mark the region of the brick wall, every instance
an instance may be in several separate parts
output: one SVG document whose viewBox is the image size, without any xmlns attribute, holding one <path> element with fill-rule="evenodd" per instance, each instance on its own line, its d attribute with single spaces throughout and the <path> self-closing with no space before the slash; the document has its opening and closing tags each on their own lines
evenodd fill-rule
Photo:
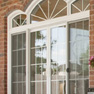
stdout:
<svg viewBox="0 0 94 94">
<path fill-rule="evenodd" d="M 32 0 L 0 0 L 0 94 L 7 94 L 7 15 L 13 11 L 13 10 L 20 9 L 24 11 L 28 5 Z M 90 0 L 90 16 L 91 14 L 90 19 L 90 56 L 94 56 L 94 0 Z M 94 87 L 94 68 L 91 68 L 90 66 L 90 87 Z"/>
<path fill-rule="evenodd" d="M 94 0 L 90 0 L 90 56 L 94 56 Z M 94 68 L 90 67 L 90 71 L 89 84 L 91 88 L 94 88 Z"/>
<path fill-rule="evenodd" d="M 0 0 L 0 94 L 7 94 L 7 15 L 13 11 L 13 10 L 20 9 L 24 11 L 24 10 L 27 8 L 23 6 L 28 6 L 29 2 L 33 1 L 31 0 Z"/>
</svg>

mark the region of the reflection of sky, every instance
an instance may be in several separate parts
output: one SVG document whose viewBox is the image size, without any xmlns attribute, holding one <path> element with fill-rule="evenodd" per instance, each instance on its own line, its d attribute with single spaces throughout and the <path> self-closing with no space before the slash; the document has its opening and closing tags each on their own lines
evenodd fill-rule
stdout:
<svg viewBox="0 0 94 94">
<path fill-rule="evenodd" d="M 52 56 L 51 56 L 53 61 L 57 61 L 55 62 L 58 63 L 60 65 L 65 64 L 66 56 L 66 28 L 64 27 L 59 27 L 55 28 L 52 28 L 51 31 L 51 51 L 52 49 L 51 53 L 52 51 Z M 46 30 L 42 30 L 41 32 L 40 30 L 40 34 L 44 36 L 46 38 L 41 39 L 43 38 L 39 39 L 38 40 L 36 36 L 37 41 L 36 39 L 36 44 L 34 45 L 39 46 L 43 46 L 41 45 L 45 44 L 46 40 L 47 42 L 46 37 L 47 33 Z M 46 56 L 47 52 L 46 54 L 46 49 L 42 49 L 44 50 L 38 51 L 36 52 L 36 56 L 47 58 Z M 36 34 L 37 36 L 37 33 Z"/>
<path fill-rule="evenodd" d="M 58 63 L 58 65 L 60 65 L 65 64 L 66 56 L 66 28 L 64 27 L 58 27 L 56 28 L 52 28 L 51 32 L 52 34 L 51 38 L 52 46 L 51 56 L 53 61 L 57 61 L 55 62 Z M 53 42 L 56 41 L 55 43 Z"/>
<path fill-rule="evenodd" d="M 70 52 L 70 59 L 74 62 L 78 60 L 79 61 L 79 60 L 84 52 L 85 54 L 89 46 L 89 31 L 88 30 L 76 29 L 78 28 L 74 29 L 76 28 L 71 28 L 70 33 L 71 31 L 70 40 L 70 49 L 71 47 Z M 81 62 L 77 62 L 79 63 Z"/>
<path fill-rule="evenodd" d="M 38 46 L 44 46 L 42 45 L 46 44 L 46 37 L 47 33 L 46 35 L 47 31 L 46 30 L 42 30 L 40 31 L 36 32 L 36 40 L 35 45 Z M 41 37 L 39 39 L 38 36 L 38 32 L 40 33 Z M 42 36 L 43 36 L 43 37 L 42 38 Z"/>
<path fill-rule="evenodd" d="M 58 63 L 58 65 L 66 64 L 66 28 L 64 27 L 59 27 L 55 28 L 52 28 L 51 31 L 51 58 L 53 62 Z M 89 32 L 88 30 L 76 29 L 72 28 L 70 31 L 70 44 L 71 42 L 70 47 L 70 59 L 75 62 L 75 60 L 79 59 L 80 58 L 82 53 L 85 53 L 88 47 L 89 43 Z M 36 40 L 36 45 L 39 46 L 39 45 L 42 46 L 45 42 L 46 44 L 47 39 L 46 39 L 47 34 L 46 30 L 44 30 L 40 31 L 40 32 L 45 38 Z M 47 58 L 46 55 L 47 54 L 46 51 L 48 50 L 44 49 L 42 50 L 39 52 L 37 52 L 41 54 L 36 54 L 36 56 L 38 56 L 42 57 Z"/>
</svg>

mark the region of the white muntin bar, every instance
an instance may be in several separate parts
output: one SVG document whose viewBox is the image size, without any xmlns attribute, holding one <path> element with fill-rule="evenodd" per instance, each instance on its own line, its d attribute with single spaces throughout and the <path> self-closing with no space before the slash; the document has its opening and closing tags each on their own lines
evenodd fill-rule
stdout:
<svg viewBox="0 0 94 94">
<path fill-rule="evenodd" d="M 46 72 L 47 76 L 47 94 L 51 94 L 51 52 L 50 54 L 51 50 L 50 48 L 51 46 L 51 41 L 50 36 L 51 38 L 50 28 L 46 29 L 48 30 L 47 33 L 47 74 Z"/>
</svg>

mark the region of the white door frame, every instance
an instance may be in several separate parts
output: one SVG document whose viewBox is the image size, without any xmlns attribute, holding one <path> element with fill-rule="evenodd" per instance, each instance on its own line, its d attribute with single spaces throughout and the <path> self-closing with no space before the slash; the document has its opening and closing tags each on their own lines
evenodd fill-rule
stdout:
<svg viewBox="0 0 94 94">
<path fill-rule="evenodd" d="M 8 61 L 8 68 L 7 66 L 8 72 L 8 94 L 11 94 L 11 35 L 16 34 L 22 33 L 22 32 L 26 31 L 26 37 L 27 35 L 26 41 L 27 41 L 26 45 L 27 43 L 26 50 L 27 50 L 26 53 L 26 62 L 30 62 L 28 59 L 30 54 L 29 51 L 29 44 L 28 44 L 30 40 L 29 38 L 30 36 L 29 37 L 30 33 L 29 29 L 30 30 L 34 31 L 35 30 L 44 28 L 42 27 L 52 26 L 56 26 L 63 25 L 63 23 L 66 23 L 67 29 L 68 29 L 68 23 L 71 22 L 87 18 L 89 18 L 89 11 L 85 11 L 83 12 L 82 12 L 66 16 L 53 19 L 47 20 L 48 21 L 39 22 L 34 24 L 26 25 L 10 29 L 8 27 L 8 40 L 7 38 L 8 42 L 7 40 L 8 46 L 7 45 L 8 49 L 8 53 L 7 51 L 8 55 L 7 59 Z M 26 94 L 30 94 L 30 92 L 28 91 L 31 91 L 27 89 L 29 89 L 29 74 L 28 76 L 29 72 L 28 70 L 27 70 L 26 85 L 27 85 L 26 88 Z M 69 94 L 68 90 L 69 92 L 69 88 L 70 87 L 66 88 L 67 94 Z M 70 74 L 67 74 L 67 79 L 66 83 L 67 82 L 66 84 L 68 85 L 68 75 Z M 67 45 L 67 57 L 68 55 L 68 43 Z M 68 64 L 69 60 L 68 62 L 68 57 L 67 60 L 67 68 L 69 67 Z M 67 42 L 68 40 L 68 30 L 67 31 Z M 10 23 L 9 21 L 8 19 L 8 23 Z M 29 67 L 28 64 L 27 67 Z M 37 29 L 36 28 L 37 26 Z"/>
</svg>

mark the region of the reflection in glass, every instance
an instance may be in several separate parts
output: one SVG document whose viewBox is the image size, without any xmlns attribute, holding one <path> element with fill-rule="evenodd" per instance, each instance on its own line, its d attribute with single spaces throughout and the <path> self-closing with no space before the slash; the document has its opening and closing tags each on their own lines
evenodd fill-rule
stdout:
<svg viewBox="0 0 94 94">
<path fill-rule="evenodd" d="M 12 87 L 12 93 L 14 94 L 18 94 L 18 84 L 16 83 L 14 84 L 13 82 Z"/>
<path fill-rule="evenodd" d="M 56 27 L 51 29 L 51 91 L 52 93 L 50 94 L 66 94 L 65 89 L 65 85 L 66 81 L 65 83 L 66 75 L 66 26 L 59 26 L 61 27 Z"/>
<path fill-rule="evenodd" d="M 26 83 L 23 83 L 23 94 L 26 94 Z"/>
<path fill-rule="evenodd" d="M 22 34 L 19 34 L 18 37 L 18 49 L 21 49 L 22 47 L 23 42 L 22 41 Z"/>
<path fill-rule="evenodd" d="M 30 52 L 30 65 L 31 63 L 30 70 L 30 83 L 31 81 L 30 90 L 31 94 L 46 94 L 46 88 L 47 90 L 46 85 L 46 72 L 47 64 L 46 66 L 47 60 L 46 61 L 47 57 L 47 54 L 46 56 L 47 52 L 46 41 L 48 40 L 46 40 L 47 38 L 46 37 L 47 33 L 46 35 L 46 30 L 42 30 L 40 31 L 32 32 L 30 36 L 31 38 L 30 45 L 31 45 L 30 49 L 31 47 Z"/>
<path fill-rule="evenodd" d="M 16 94 L 23 94 L 22 83 L 19 83 L 18 86 L 18 93 Z"/>
<path fill-rule="evenodd" d="M 46 90 L 46 86 L 47 86 L 46 82 L 32 82 L 31 85 L 30 91 L 31 89 L 31 94 L 47 94 Z"/>
<path fill-rule="evenodd" d="M 71 6 L 72 10 L 71 13 L 74 14 L 72 13 L 77 13 L 83 11 L 89 10 L 89 5 L 90 7 L 89 0 L 77 0 L 73 2 Z"/>
<path fill-rule="evenodd" d="M 87 79 L 85 80 L 75 80 L 77 81 L 71 80 L 70 83 L 70 94 L 87 94 L 88 86 L 88 80 Z"/>
<path fill-rule="evenodd" d="M 17 52 L 15 51 L 13 52 L 12 53 L 12 57 L 13 55 L 12 62 L 12 66 L 17 66 Z"/>
<path fill-rule="evenodd" d="M 31 47 L 37 47 L 46 46 L 46 30 L 43 30 L 39 31 L 31 33 L 31 42 L 30 40 L 31 44 Z"/>
<path fill-rule="evenodd" d="M 22 67 L 18 67 L 18 81 L 23 81 L 23 76 Z"/>
<path fill-rule="evenodd" d="M 25 67 L 26 63 L 26 49 L 25 51 L 26 43 L 26 37 L 25 39 L 26 34 L 24 32 L 23 34 L 13 35 L 12 38 L 12 45 L 13 43 L 12 48 L 12 86 L 13 90 L 12 88 L 12 94 L 27 94 L 26 93 L 25 89 L 26 87 L 25 83 L 26 79 L 26 65 Z M 16 87 L 17 85 L 17 89 Z M 24 91 L 24 93 L 22 92 Z M 17 84 L 14 84 L 15 83 Z M 24 90 L 23 89 L 24 87 Z"/>
<path fill-rule="evenodd" d="M 26 15 L 24 14 L 19 14 L 21 15 L 17 15 L 17 16 L 13 18 L 12 23 L 12 27 L 16 27 L 21 25 L 25 25 L 26 23 Z"/>
<path fill-rule="evenodd" d="M 52 81 L 51 85 L 53 86 L 51 87 L 52 91 L 51 94 L 66 94 L 66 82 L 64 81 Z"/>
<path fill-rule="evenodd" d="M 18 74 L 17 76 L 18 72 L 17 74 L 17 68 L 12 68 L 12 82 L 17 82 L 18 80 Z"/>
<path fill-rule="evenodd" d="M 26 50 L 23 50 L 23 65 L 26 65 Z"/>
<path fill-rule="evenodd" d="M 44 0 L 39 4 L 38 4 L 32 12 L 30 16 L 31 16 L 31 23 L 34 23 L 47 20 L 53 18 L 59 17 L 67 15 L 67 3 L 63 0 Z"/>
<path fill-rule="evenodd" d="M 14 36 L 12 36 L 12 50 L 16 50 L 18 47 L 17 46 L 18 38 L 17 40 L 18 36 L 16 35 Z"/>
<path fill-rule="evenodd" d="M 70 90 L 71 94 L 86 94 L 85 90 L 86 91 L 88 87 L 88 85 L 86 87 L 85 84 L 88 84 L 88 76 L 89 71 L 88 67 L 89 51 L 89 24 L 88 20 L 84 20 L 86 21 L 82 21 L 74 23 L 69 25 L 70 35 Z"/>
<path fill-rule="evenodd" d="M 18 52 L 18 65 L 23 65 L 22 62 L 23 64 L 22 59 L 23 61 L 22 57 L 22 53 L 23 55 L 22 50 L 21 50 L 19 51 Z"/>
</svg>

